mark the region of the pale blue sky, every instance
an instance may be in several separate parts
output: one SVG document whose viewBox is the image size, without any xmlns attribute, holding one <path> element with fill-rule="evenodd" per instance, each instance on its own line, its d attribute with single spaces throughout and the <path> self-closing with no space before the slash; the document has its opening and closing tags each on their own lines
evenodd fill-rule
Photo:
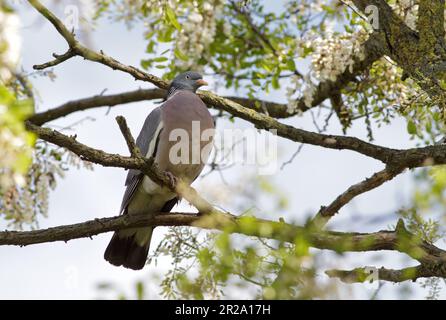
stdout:
<svg viewBox="0 0 446 320">
<path fill-rule="evenodd" d="M 90 239 L 73 240 L 67 243 L 52 243 L 24 247 L 0 247 L 0 298 L 44 298 L 61 299 L 74 298 L 87 299 L 97 297 L 96 283 L 106 281 L 116 283 L 129 291 L 136 280 L 146 278 L 152 272 L 161 272 L 166 264 L 146 266 L 142 271 L 133 271 L 114 267 L 103 260 L 103 252 L 111 236 L 110 232 Z M 287 220 L 304 221 L 306 215 L 331 201 L 346 188 L 382 168 L 381 164 L 352 152 L 328 150 L 312 146 L 306 146 L 294 161 L 273 177 L 274 181 L 280 183 L 290 200 L 290 208 L 279 214 Z M 96 166 L 94 171 L 71 169 L 51 195 L 49 219 L 40 219 L 41 228 L 84 221 L 96 218 L 116 215 L 121 201 L 125 171 L 121 169 Z M 67 101 L 97 94 L 106 89 L 109 94 L 150 87 L 147 83 L 137 82 L 125 74 L 76 58 L 54 68 L 57 78 L 54 82 L 42 76 L 32 80 L 42 100 L 39 104 L 39 110 L 51 108 Z M 395 211 L 408 200 L 412 184 L 409 173 L 405 173 L 381 187 L 356 199 L 342 210 L 332 223 L 339 230 L 362 231 L 374 231 L 385 228 L 396 221 Z M 124 115 L 134 133 L 138 132 L 144 119 L 153 107 L 153 102 L 143 102 L 112 108 L 108 116 L 105 108 L 75 114 L 50 124 L 65 125 L 70 124 L 88 115 L 94 117 L 96 121 L 87 121 L 75 128 L 79 141 L 106 151 L 127 154 L 126 146 L 114 119 L 116 115 Z M 47 62 L 53 52 L 62 53 L 66 48 L 66 44 L 49 23 L 34 12 L 27 4 L 19 5 L 22 20 L 23 52 L 22 67 L 27 72 L 31 72 L 33 64 Z M 101 20 L 91 35 L 92 44 L 120 61 L 138 66 L 145 48 L 141 25 L 129 30 L 122 24 Z M 415 144 L 408 139 L 404 121 L 395 121 L 392 126 L 375 130 L 376 143 L 394 147 L 406 148 Z M 328 253 L 325 257 L 328 264 L 352 268 L 365 264 L 373 254 L 349 254 L 343 257 Z M 377 266 L 401 267 L 401 255 L 394 253 L 384 253 Z M 281 151 L 281 162 L 285 161 L 296 151 L 297 145 L 281 138 L 279 146 Z M 314 130 L 310 115 L 299 118 L 293 118 L 286 121 L 298 127 Z M 400 285 L 387 284 L 382 290 L 381 297 L 391 298 L 399 291 Z M 376 287 L 354 286 L 357 297 L 367 297 Z M 218 173 L 196 184 L 199 191 L 219 180 Z M 229 185 L 237 183 L 240 168 L 224 173 Z M 366 132 L 362 124 L 358 124 L 348 133 L 366 139 Z M 162 228 L 157 228 L 153 239 L 152 249 L 162 237 Z M 284 93 L 276 92 L 266 98 L 284 102 Z M 340 134 L 340 129 L 335 119 L 329 129 L 330 133 Z M 253 127 L 243 120 L 224 126 Z M 151 283 L 149 297 L 157 297 L 156 283 Z M 423 290 L 418 290 L 415 296 L 421 298 L 427 293 Z M 367 220 L 377 216 L 381 217 L 377 223 Z M 234 93 L 210 87 L 219 93 Z M 190 210 L 190 206 L 183 204 L 181 209 Z M 273 220 L 278 216 L 267 216 Z"/>
</svg>

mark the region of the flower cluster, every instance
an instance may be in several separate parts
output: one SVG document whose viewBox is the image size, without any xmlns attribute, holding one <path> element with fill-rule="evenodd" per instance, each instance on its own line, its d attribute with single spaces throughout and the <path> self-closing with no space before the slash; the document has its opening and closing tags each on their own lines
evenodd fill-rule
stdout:
<svg viewBox="0 0 446 320">
<path fill-rule="evenodd" d="M 56 160 L 36 152 L 32 165 L 24 178 L 22 185 L 12 185 L 5 191 L 0 199 L 0 204 L 2 208 L 2 213 L 6 220 L 11 221 L 11 225 L 17 228 L 23 228 L 24 225 L 35 225 L 37 216 L 41 215 L 46 217 L 48 215 L 49 195 L 50 189 L 56 188 L 56 176 L 63 177 L 64 173 L 60 163 Z"/>
<path fill-rule="evenodd" d="M 30 135 L 25 131 L 22 120 L 31 110 L 30 106 L 25 103 L 20 103 L 12 92 L 8 89 L 7 85 L 13 78 L 13 71 L 18 62 L 20 51 L 19 20 L 16 14 L 3 12 L 0 8 L 0 149 L 2 152 L 0 154 L 0 194 L 5 188 L 9 188 L 14 184 L 23 183 L 23 173 L 26 168 L 26 160 L 30 153 L 29 143 Z"/>
<path fill-rule="evenodd" d="M 11 225 L 17 228 L 22 228 L 26 225 L 35 226 L 38 216 L 48 217 L 48 212 L 50 191 L 55 189 L 57 184 L 57 178 L 64 178 L 66 170 L 70 167 L 80 168 L 81 166 L 88 170 L 92 170 L 93 168 L 91 163 L 83 160 L 69 150 L 56 150 L 49 147 L 47 143 L 37 145 L 32 157 L 32 164 L 26 174 L 24 174 L 20 184 L 13 184 L 6 188 L 4 192 L 0 194 L 0 206 L 5 219 L 11 221 Z"/>
<path fill-rule="evenodd" d="M 205 2 L 199 5 L 195 2 L 191 2 L 184 6 L 179 8 L 179 12 L 184 18 L 181 30 L 176 38 L 175 47 L 189 58 L 186 60 L 176 59 L 175 66 L 181 69 L 191 69 L 201 71 L 204 67 L 198 63 L 202 59 L 211 60 L 211 54 L 209 48 L 215 37 L 217 28 L 216 17 L 222 13 L 223 9 L 223 1 L 219 0 L 214 0 Z"/>
<path fill-rule="evenodd" d="M 308 73 L 303 80 L 298 77 L 292 77 L 290 84 L 287 88 L 288 108 L 288 113 L 296 113 L 297 103 L 295 96 L 298 93 L 307 107 L 311 107 L 313 99 L 313 95 L 316 89 L 317 83 L 327 81 L 335 81 L 340 74 L 347 70 L 352 71 L 355 61 L 364 59 L 363 43 L 368 37 L 368 33 L 364 31 L 359 31 L 355 33 L 337 34 L 328 31 L 326 36 L 322 37 L 313 33 L 309 33 L 306 39 L 300 42 L 298 55 L 302 57 L 304 49 L 311 49 L 311 62 Z"/>
<path fill-rule="evenodd" d="M 0 9 L 0 82 L 4 82 L 8 80 L 11 76 L 11 70 L 17 65 L 20 54 L 21 43 L 19 33 L 19 29 L 20 21 L 17 15 L 13 13 L 6 13 Z"/>
<path fill-rule="evenodd" d="M 364 53 L 362 45 L 368 36 L 368 33 L 361 31 L 352 34 L 334 35 L 326 39 L 317 38 L 312 41 L 312 46 L 314 50 L 312 57 L 312 70 L 314 71 L 316 78 L 320 81 L 336 81 L 337 77 L 347 69 L 351 72 L 356 59 L 364 60 Z"/>
<path fill-rule="evenodd" d="M 416 30 L 416 24 L 418 13 L 418 1 L 412 0 L 399 0 L 394 3 L 393 3 L 392 7 L 397 14 L 401 17 L 408 26 L 414 30 Z"/>
</svg>

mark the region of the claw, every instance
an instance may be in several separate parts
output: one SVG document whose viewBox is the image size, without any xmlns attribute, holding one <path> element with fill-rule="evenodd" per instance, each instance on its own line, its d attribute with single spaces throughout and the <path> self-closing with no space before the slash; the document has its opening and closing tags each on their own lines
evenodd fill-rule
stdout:
<svg viewBox="0 0 446 320">
<path fill-rule="evenodd" d="M 169 187 L 173 189 L 176 187 L 178 180 L 178 179 L 175 175 L 168 171 L 165 172 L 167 178 L 169 181 Z"/>
</svg>

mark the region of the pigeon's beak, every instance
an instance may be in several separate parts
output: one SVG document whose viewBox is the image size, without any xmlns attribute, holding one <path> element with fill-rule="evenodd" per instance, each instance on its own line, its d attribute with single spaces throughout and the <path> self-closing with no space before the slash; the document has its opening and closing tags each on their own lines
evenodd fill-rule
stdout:
<svg viewBox="0 0 446 320">
<path fill-rule="evenodd" d="M 207 86 L 208 84 L 205 80 L 201 79 L 200 79 L 196 81 L 196 84 L 201 87 L 202 86 Z"/>
</svg>

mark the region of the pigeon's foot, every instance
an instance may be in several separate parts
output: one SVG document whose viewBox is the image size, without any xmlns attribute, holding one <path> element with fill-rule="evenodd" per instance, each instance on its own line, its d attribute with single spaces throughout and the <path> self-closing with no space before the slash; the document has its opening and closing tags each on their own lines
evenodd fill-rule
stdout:
<svg viewBox="0 0 446 320">
<path fill-rule="evenodd" d="M 178 178 L 173 174 L 169 171 L 165 171 L 166 176 L 169 181 L 169 186 L 171 189 L 175 189 L 175 186 L 176 188 L 178 182 Z"/>
</svg>

